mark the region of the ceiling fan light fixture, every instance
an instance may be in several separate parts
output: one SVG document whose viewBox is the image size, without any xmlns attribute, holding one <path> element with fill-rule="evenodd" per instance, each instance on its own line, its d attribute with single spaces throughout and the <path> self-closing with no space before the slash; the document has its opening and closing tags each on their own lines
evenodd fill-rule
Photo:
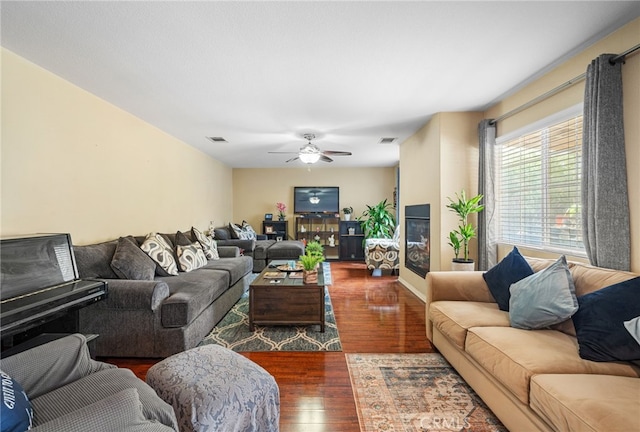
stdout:
<svg viewBox="0 0 640 432">
<path fill-rule="evenodd" d="M 320 158 L 320 154 L 318 153 L 305 153 L 301 152 L 299 155 L 300 160 L 304 163 L 309 164 L 313 164 L 317 162 Z"/>
<path fill-rule="evenodd" d="M 314 195 L 315 196 L 310 197 L 309 200 L 311 204 L 318 204 L 320 202 L 320 198 Z"/>
</svg>

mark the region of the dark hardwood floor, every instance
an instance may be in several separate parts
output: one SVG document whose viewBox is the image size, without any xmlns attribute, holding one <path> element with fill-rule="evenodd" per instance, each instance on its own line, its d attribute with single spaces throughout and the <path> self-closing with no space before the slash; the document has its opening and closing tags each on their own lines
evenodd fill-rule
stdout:
<svg viewBox="0 0 640 432">
<path fill-rule="evenodd" d="M 261 352 L 241 353 L 260 365 L 275 377 L 280 389 L 281 407 L 280 431 L 285 432 L 314 432 L 318 431 L 345 432 L 359 432 L 357 413 L 344 353 L 410 353 L 435 351 L 425 336 L 424 303 L 398 282 L 395 276 L 372 277 L 363 263 L 345 262 L 331 262 L 333 282 L 329 289 L 344 352 Z M 143 380 L 147 371 L 157 360 L 110 358 L 104 360 L 133 370 Z"/>
</svg>

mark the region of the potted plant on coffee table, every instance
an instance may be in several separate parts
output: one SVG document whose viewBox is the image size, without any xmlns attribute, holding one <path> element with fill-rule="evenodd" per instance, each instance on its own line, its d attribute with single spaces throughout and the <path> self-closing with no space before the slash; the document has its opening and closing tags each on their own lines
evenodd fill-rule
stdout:
<svg viewBox="0 0 640 432">
<path fill-rule="evenodd" d="M 299 261 L 303 268 L 303 283 L 307 284 L 318 283 L 318 268 L 320 263 L 324 260 L 324 256 L 315 252 L 311 250 L 307 250 L 305 254 L 299 257 Z"/>
<path fill-rule="evenodd" d="M 449 245 L 453 248 L 455 256 L 452 262 L 452 270 L 474 270 L 474 260 L 469 258 L 469 242 L 476 234 L 475 228 L 468 220 L 468 216 L 473 213 L 478 213 L 484 209 L 484 206 L 478 203 L 484 196 L 480 194 L 468 199 L 464 190 L 456 194 L 456 200 L 446 197 L 450 202 L 446 207 L 459 216 L 459 222 L 458 229 L 450 232 L 448 237 Z M 463 258 L 459 257 L 461 249 L 463 252 Z"/>
</svg>

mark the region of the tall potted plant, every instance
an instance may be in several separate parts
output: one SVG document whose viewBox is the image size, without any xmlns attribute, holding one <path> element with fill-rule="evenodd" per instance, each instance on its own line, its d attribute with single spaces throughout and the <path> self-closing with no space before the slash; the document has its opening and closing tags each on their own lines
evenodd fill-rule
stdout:
<svg viewBox="0 0 640 432">
<path fill-rule="evenodd" d="M 396 225 L 396 223 L 392 205 L 385 199 L 374 206 L 367 205 L 366 209 L 358 219 L 359 222 L 366 238 L 392 238 Z"/>
<path fill-rule="evenodd" d="M 474 270 L 474 260 L 469 258 L 469 242 L 476 234 L 475 228 L 468 220 L 469 215 L 473 213 L 478 213 L 484 209 L 484 205 L 478 204 L 484 196 L 480 194 L 468 199 L 464 190 L 456 194 L 456 201 L 447 196 L 449 203 L 446 207 L 459 216 L 459 222 L 458 229 L 450 232 L 448 239 L 448 244 L 453 248 L 455 256 L 452 263 L 452 270 Z M 459 257 L 461 249 L 463 252 L 463 258 Z"/>
</svg>

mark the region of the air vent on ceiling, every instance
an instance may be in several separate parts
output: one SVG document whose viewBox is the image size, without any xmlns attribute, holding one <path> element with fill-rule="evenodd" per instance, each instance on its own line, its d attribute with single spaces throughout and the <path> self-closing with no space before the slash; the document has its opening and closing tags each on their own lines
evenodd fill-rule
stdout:
<svg viewBox="0 0 640 432">
<path fill-rule="evenodd" d="M 395 138 L 387 137 L 382 137 L 379 143 L 382 144 L 390 144 L 396 141 L 397 138 L 393 137 Z"/>
<path fill-rule="evenodd" d="M 222 137 L 205 137 L 209 140 L 215 143 L 225 142 L 229 142 L 227 140 Z"/>
</svg>

